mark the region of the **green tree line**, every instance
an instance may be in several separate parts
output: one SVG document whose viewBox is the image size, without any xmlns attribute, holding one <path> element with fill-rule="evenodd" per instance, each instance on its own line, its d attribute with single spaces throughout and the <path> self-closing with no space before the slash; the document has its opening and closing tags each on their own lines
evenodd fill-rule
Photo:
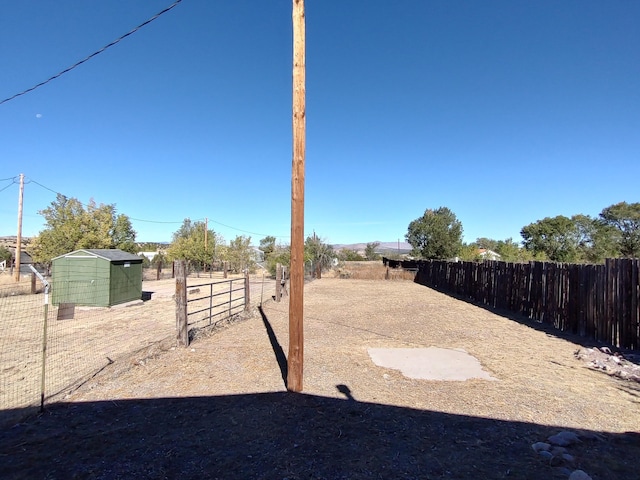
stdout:
<svg viewBox="0 0 640 480">
<path fill-rule="evenodd" d="M 603 209 L 597 217 L 582 215 L 547 217 L 525 226 L 521 230 L 522 241 L 520 245 L 512 239 L 500 240 L 480 238 L 466 245 L 462 240 L 463 224 L 447 206 L 425 210 L 424 214 L 410 223 L 405 237 L 412 247 L 412 257 L 426 259 L 448 259 L 457 257 L 466 260 L 483 260 L 482 252 L 493 251 L 504 261 L 544 260 L 575 263 L 599 263 L 606 258 L 625 257 L 640 258 L 640 203 L 620 202 Z M 74 198 L 58 195 L 51 205 L 39 212 L 45 218 L 45 227 L 33 240 L 29 249 L 36 263 L 49 264 L 53 258 L 78 249 L 100 249 L 117 248 L 134 254 L 153 245 L 136 243 L 136 233 L 128 216 L 117 212 L 115 204 L 96 204 L 92 199 L 86 206 Z M 251 237 L 237 236 L 227 244 L 222 236 L 202 222 L 186 219 L 173 235 L 171 244 L 153 260 L 153 265 L 184 258 L 194 268 L 201 270 L 220 262 L 227 262 L 231 269 L 237 272 L 247 269 L 253 272 L 262 259 L 261 265 L 274 275 L 277 263 L 288 266 L 290 261 L 290 246 L 276 243 L 276 237 L 268 236 L 260 240 L 261 259 L 251 243 Z M 351 250 L 338 251 L 314 233 L 305 240 L 305 264 L 318 278 L 338 260 L 377 260 L 377 242 L 368 243 L 363 255 Z"/>
<path fill-rule="evenodd" d="M 548 260 L 557 262 L 580 263 L 601 263 L 604 259 L 621 257 L 640 258 L 640 203 L 620 202 L 603 209 L 597 217 L 580 214 L 570 217 L 563 216 L 547 217 L 525 226 L 521 230 L 522 242 L 521 246 L 511 238 L 504 240 L 496 240 L 488 238 L 479 238 L 474 242 L 467 244 L 462 242 L 463 225 L 449 208 L 443 207 L 433 210 L 428 208 L 423 215 L 410 223 L 405 237 L 412 246 L 412 255 L 417 258 L 428 259 L 448 259 L 457 257 L 464 260 L 482 260 L 482 252 L 489 250 L 500 255 L 501 260 L 512 261 Z"/>
</svg>

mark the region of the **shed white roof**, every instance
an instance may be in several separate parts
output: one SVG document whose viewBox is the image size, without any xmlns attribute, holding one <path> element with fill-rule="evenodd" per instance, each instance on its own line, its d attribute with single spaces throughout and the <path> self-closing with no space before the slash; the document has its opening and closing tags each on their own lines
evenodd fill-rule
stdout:
<svg viewBox="0 0 640 480">
<path fill-rule="evenodd" d="M 78 256 L 77 253 L 83 252 L 91 256 L 99 257 L 111 261 L 137 261 L 142 262 L 142 258 L 131 253 L 125 252 L 119 249 L 80 249 L 54 258 L 54 259 L 72 256 Z"/>
</svg>

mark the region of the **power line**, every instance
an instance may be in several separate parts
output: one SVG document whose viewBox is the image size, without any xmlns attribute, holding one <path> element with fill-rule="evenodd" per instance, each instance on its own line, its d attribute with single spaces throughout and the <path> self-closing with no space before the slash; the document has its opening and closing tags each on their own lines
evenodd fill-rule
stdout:
<svg viewBox="0 0 640 480">
<path fill-rule="evenodd" d="M 184 222 L 182 221 L 162 221 L 148 220 L 129 217 L 132 220 L 148 223 L 161 224 L 180 224 Z"/>
<path fill-rule="evenodd" d="M 54 193 L 57 195 L 61 195 L 65 197 L 67 197 L 66 196 L 50 188 L 45 186 L 38 182 L 32 179 L 30 179 L 25 183 L 34 183 L 45 189 Z"/>
<path fill-rule="evenodd" d="M 0 105 L 1 105 L 16 98 L 32 91 L 46 84 L 70 71 L 113 46 L 153 21 L 179 4 L 183 0 L 176 0 L 173 4 L 159 12 L 151 18 L 136 27 L 130 31 L 98 50 L 67 68 L 52 76 L 46 80 L 35 85 L 21 92 L 0 101 Z"/>
<path fill-rule="evenodd" d="M 142 219 L 131 217 L 127 217 L 131 220 L 141 222 L 157 224 L 182 224 L 184 221 L 162 221 Z M 233 230 L 254 235 L 269 236 L 268 234 L 253 232 L 241 229 L 209 219 L 209 221 Z M 24 182 L 27 183 L 33 183 L 57 195 L 60 195 L 68 199 L 69 197 L 30 178 Z M 7 188 L 15 183 L 15 177 L 12 177 L 13 182 L 4 188 Z M 287 236 L 273 236 L 276 238 L 290 238 Z M 86 208 L 87 205 L 81 202 L 78 202 Z M 204 219 L 200 218 L 193 221 L 201 221 Z"/>
<path fill-rule="evenodd" d="M 274 236 L 269 234 L 254 232 L 248 231 L 236 228 L 211 219 L 209 219 L 210 222 L 238 231 L 254 235 L 265 236 Z M 275 236 L 273 237 L 280 238 L 289 238 L 289 236 Z"/>
<path fill-rule="evenodd" d="M 16 183 L 12 181 L 12 182 L 4 187 L 5 188 L 0 189 L 0 193 L 1 192 L 5 190 L 15 184 Z"/>
</svg>

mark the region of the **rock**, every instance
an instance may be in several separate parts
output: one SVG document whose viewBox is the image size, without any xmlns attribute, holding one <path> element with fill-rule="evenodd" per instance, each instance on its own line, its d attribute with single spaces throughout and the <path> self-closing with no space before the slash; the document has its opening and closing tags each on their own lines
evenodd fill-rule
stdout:
<svg viewBox="0 0 640 480">
<path fill-rule="evenodd" d="M 594 432 L 583 432 L 579 434 L 580 439 L 593 440 L 604 441 L 605 439 L 606 438 L 602 435 Z"/>
<path fill-rule="evenodd" d="M 553 457 L 549 460 L 549 464 L 552 466 L 558 466 L 564 463 L 564 460 L 562 456 L 554 455 L 551 456 Z"/>
<path fill-rule="evenodd" d="M 566 453 L 565 453 L 561 456 L 563 460 L 567 462 L 572 463 L 575 461 L 575 457 L 573 455 Z"/>
<path fill-rule="evenodd" d="M 611 350 L 607 347 L 601 347 L 600 350 L 602 352 L 610 355 L 612 353 Z"/>
<path fill-rule="evenodd" d="M 570 474 L 569 479 L 570 480 L 592 480 L 592 477 L 591 477 L 585 472 L 581 470 L 575 470 Z"/>
<path fill-rule="evenodd" d="M 544 450 L 542 450 L 538 452 L 539 455 L 546 460 L 547 460 L 551 461 L 554 457 L 554 456 L 551 452 Z"/>
<path fill-rule="evenodd" d="M 547 443 L 543 442 L 537 442 L 533 444 L 532 443 L 532 448 L 536 453 L 540 453 L 542 451 L 549 451 L 551 447 L 551 445 Z"/>
<path fill-rule="evenodd" d="M 548 440 L 551 444 L 559 446 L 564 447 L 580 442 L 578 435 L 573 432 L 567 431 L 563 431 L 555 435 L 549 436 Z"/>
<path fill-rule="evenodd" d="M 563 447 L 558 446 L 554 446 L 551 450 L 552 453 L 559 456 L 567 452 L 567 449 Z"/>
</svg>

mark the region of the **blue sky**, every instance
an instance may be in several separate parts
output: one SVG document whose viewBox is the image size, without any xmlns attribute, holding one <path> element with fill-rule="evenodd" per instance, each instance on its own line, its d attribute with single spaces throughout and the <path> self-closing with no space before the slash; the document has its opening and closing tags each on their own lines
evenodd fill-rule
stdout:
<svg viewBox="0 0 640 480">
<path fill-rule="evenodd" d="M 447 1 L 307 0 L 307 131 L 305 233 L 315 232 L 332 244 L 404 239 L 408 224 L 428 208 L 449 207 L 463 224 L 465 241 L 481 237 L 520 239 L 521 227 L 550 215 L 597 214 L 605 207 L 621 201 L 640 202 L 640 1 Z M 291 1 L 183 0 L 178 6 L 118 44 L 47 85 L 0 106 L 0 180 L 25 174 L 23 236 L 35 236 L 44 226 L 38 211 L 47 207 L 59 192 L 86 202 L 113 204 L 131 219 L 140 241 L 168 241 L 184 219 L 204 220 L 227 240 L 246 233 L 255 241 L 269 234 L 288 244 L 290 231 L 291 148 Z M 33 86 L 111 42 L 171 4 L 172 0 L 59 1 L 0 2 L 0 100 Z M 0 182 L 0 235 L 16 235 L 18 185 L 6 179 Z"/>
</svg>

